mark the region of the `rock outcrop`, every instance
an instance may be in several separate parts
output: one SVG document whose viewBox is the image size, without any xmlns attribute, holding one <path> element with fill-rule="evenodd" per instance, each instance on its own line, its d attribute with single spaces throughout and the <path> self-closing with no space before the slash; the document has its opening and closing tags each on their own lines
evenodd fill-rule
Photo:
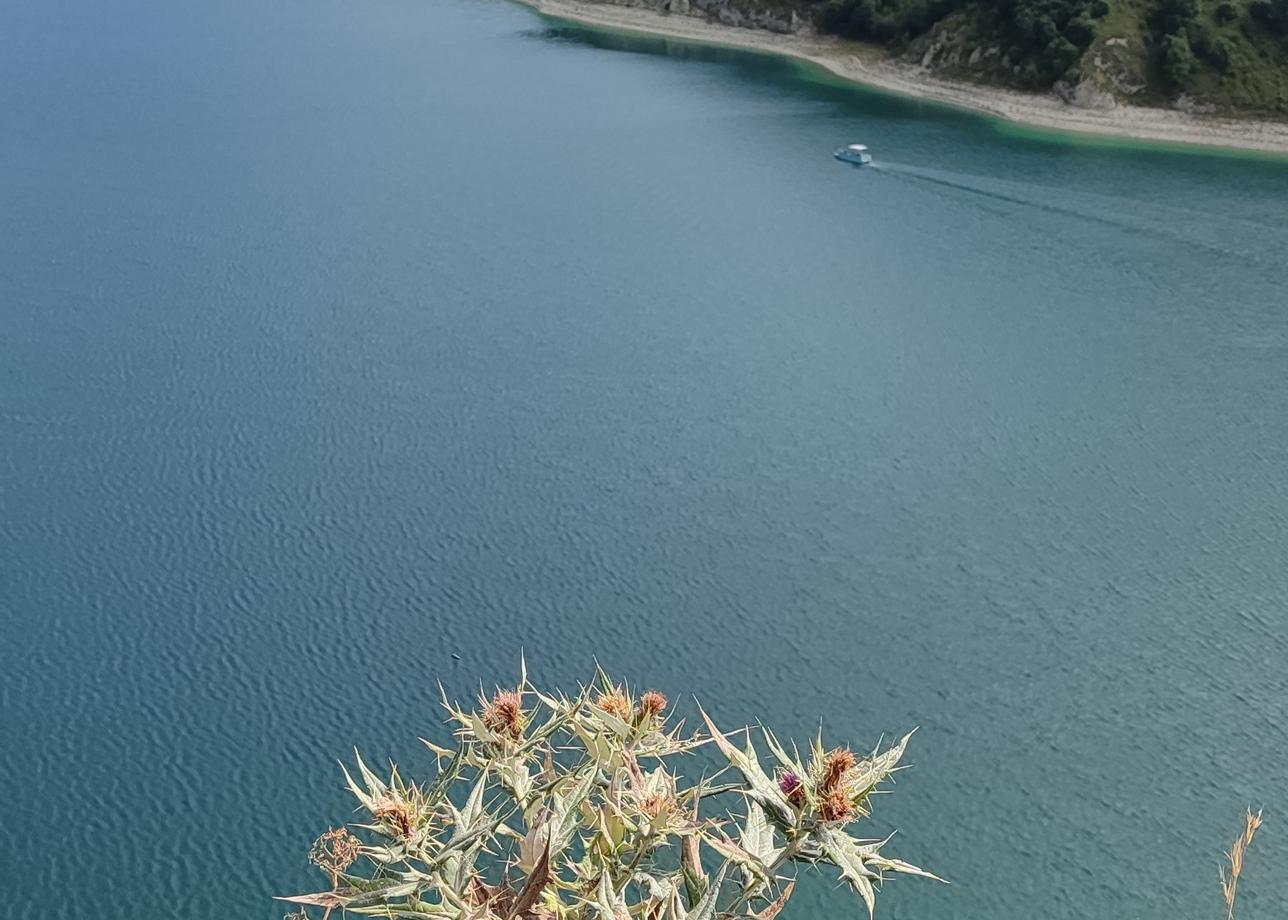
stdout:
<svg viewBox="0 0 1288 920">
<path fill-rule="evenodd" d="M 736 27 L 759 29 L 785 34 L 794 34 L 807 30 L 810 24 L 795 11 L 769 7 L 751 0 L 594 0 L 611 5 L 645 8 L 668 14 L 698 17 Z"/>
</svg>

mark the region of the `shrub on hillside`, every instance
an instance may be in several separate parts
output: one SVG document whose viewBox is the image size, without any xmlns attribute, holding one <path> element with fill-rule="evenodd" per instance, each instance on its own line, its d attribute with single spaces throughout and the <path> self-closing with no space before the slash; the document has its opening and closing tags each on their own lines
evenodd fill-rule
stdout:
<svg viewBox="0 0 1288 920">
<path fill-rule="evenodd" d="M 1033 64 L 1037 81 L 1049 85 L 1056 80 L 1065 77 L 1095 38 L 1095 24 L 1089 0 L 1011 0 L 1010 15 L 1020 57 L 1027 59 Z"/>
<path fill-rule="evenodd" d="M 1095 26 L 1089 14 L 1085 13 L 1068 22 L 1063 31 L 1064 36 L 1077 50 L 1087 48 L 1094 39 L 1095 31 Z"/>
<path fill-rule="evenodd" d="M 1187 85 L 1197 68 L 1198 63 L 1186 35 L 1177 33 L 1168 35 L 1164 38 L 1162 46 L 1162 70 L 1164 78 L 1173 89 L 1182 89 Z"/>
<path fill-rule="evenodd" d="M 1288 0 L 1254 0 L 1248 6 L 1250 18 L 1258 24 L 1277 35 L 1288 35 Z"/>
<path fill-rule="evenodd" d="M 1201 8 L 1199 0 L 1163 0 L 1159 7 L 1156 15 L 1158 28 L 1164 33 L 1176 33 L 1181 31 L 1189 24 L 1198 18 Z"/>
<path fill-rule="evenodd" d="M 846 37 L 885 44 L 923 34 L 950 13 L 962 7 L 966 0 L 832 0 L 818 13 L 817 24 L 822 31 Z"/>
</svg>

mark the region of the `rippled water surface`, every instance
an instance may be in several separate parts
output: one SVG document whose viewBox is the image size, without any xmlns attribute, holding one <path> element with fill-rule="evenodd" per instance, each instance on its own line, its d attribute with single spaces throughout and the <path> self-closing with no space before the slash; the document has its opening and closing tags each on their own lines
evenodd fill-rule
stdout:
<svg viewBox="0 0 1288 920">
<path fill-rule="evenodd" d="M 862 745 L 915 724 L 914 767 L 879 806 L 874 832 L 900 831 L 893 849 L 954 883 L 893 882 L 878 911 L 890 918 L 1216 918 L 1216 864 L 1248 802 L 1269 813 L 1244 881 L 1246 920 L 1288 912 L 1288 226 L 1288 166 L 1273 161 L 1042 139 L 976 118 L 855 89 L 783 60 L 571 28 L 486 0 L 8 0 L 0 10 L 0 768 L 4 778 L 0 918 L 279 917 L 270 895 L 318 885 L 304 855 L 313 836 L 349 813 L 335 764 L 351 745 L 425 769 L 416 736 L 435 731 L 437 679 L 458 694 L 512 676 L 522 647 L 544 681 L 571 684 L 593 659 L 684 700 L 695 693 L 728 724 L 763 716 L 785 734 L 827 730 Z M 799 918 L 857 916 L 852 900 L 818 879 L 795 904 Z M 858 172 L 831 161 L 832 148 L 858 139 L 873 145 L 881 168 Z"/>
</svg>

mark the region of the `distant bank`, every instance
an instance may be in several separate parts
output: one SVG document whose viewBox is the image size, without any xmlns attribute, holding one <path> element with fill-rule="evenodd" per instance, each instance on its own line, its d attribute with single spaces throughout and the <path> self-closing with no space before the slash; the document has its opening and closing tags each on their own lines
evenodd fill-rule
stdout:
<svg viewBox="0 0 1288 920">
<path fill-rule="evenodd" d="M 833 38 L 809 34 L 789 34 L 724 24 L 692 15 L 665 13 L 592 0 L 517 0 L 547 16 L 592 25 L 786 55 L 817 64 L 839 77 L 872 87 L 991 115 L 1013 122 L 1051 130 L 1119 138 L 1265 152 L 1288 155 L 1288 122 L 1198 115 L 1178 110 L 1122 104 L 1105 107 L 1086 107 L 1064 102 L 1052 94 L 1037 94 L 939 78 L 913 65 L 884 58 L 879 50 Z"/>
</svg>

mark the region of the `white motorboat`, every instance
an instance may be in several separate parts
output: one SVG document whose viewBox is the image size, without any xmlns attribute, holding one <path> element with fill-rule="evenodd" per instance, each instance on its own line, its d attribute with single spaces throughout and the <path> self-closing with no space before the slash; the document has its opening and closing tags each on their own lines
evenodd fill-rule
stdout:
<svg viewBox="0 0 1288 920">
<path fill-rule="evenodd" d="M 872 163 L 872 158 L 866 146 L 862 144 L 852 144 L 835 150 L 834 157 L 838 160 L 859 166 L 864 166 Z"/>
</svg>

